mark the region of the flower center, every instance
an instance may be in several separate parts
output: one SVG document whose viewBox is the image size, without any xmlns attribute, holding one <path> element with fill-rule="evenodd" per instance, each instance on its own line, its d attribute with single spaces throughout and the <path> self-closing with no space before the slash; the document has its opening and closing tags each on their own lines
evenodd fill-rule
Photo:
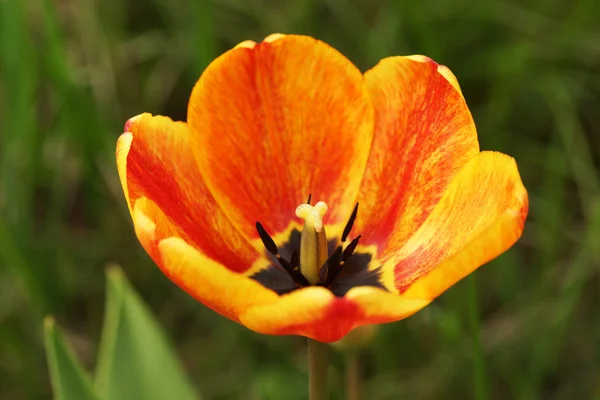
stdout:
<svg viewBox="0 0 600 400">
<path fill-rule="evenodd" d="M 305 220 L 300 240 L 300 248 L 294 250 L 289 261 L 279 254 L 278 247 L 259 221 L 256 225 L 257 231 L 266 249 L 275 256 L 279 265 L 292 279 L 296 288 L 314 285 L 330 288 L 336 278 L 340 273 L 348 260 L 353 254 L 361 237 L 360 235 L 355 238 L 345 247 L 345 243 L 355 221 L 358 209 L 357 203 L 343 231 L 340 242 L 330 256 L 328 252 L 328 242 L 322 218 L 327 211 L 327 204 L 321 200 L 314 206 L 310 205 L 310 195 L 307 203 L 299 205 L 296 210 L 296 216 Z"/>
</svg>

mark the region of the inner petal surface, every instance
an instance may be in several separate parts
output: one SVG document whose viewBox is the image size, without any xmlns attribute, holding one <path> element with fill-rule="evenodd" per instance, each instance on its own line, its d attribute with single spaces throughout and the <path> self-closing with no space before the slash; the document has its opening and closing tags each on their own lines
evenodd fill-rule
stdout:
<svg viewBox="0 0 600 400">
<path fill-rule="evenodd" d="M 259 220 L 272 235 L 283 232 L 288 226 L 297 205 L 306 199 L 308 193 L 336 207 L 326 215 L 325 224 L 343 223 L 355 202 L 371 144 L 373 115 L 360 71 L 336 50 L 317 40 L 301 36 L 283 36 L 271 42 L 258 43 L 252 48 L 236 48 L 216 59 L 206 70 L 193 90 L 188 111 L 188 121 L 193 129 L 192 143 L 200 170 L 209 188 L 232 222 L 246 238 L 259 239 L 253 225 Z"/>
<path fill-rule="evenodd" d="M 424 222 L 440 199 L 451 180 L 464 165 L 479 152 L 475 127 L 471 115 L 454 79 L 454 85 L 445 76 L 452 76 L 447 68 L 440 73 L 441 66 L 426 57 L 408 57 L 393 57 L 385 59 L 365 74 L 365 80 L 375 111 L 375 130 L 371 152 L 359 195 L 362 213 L 357 220 L 356 228 L 364 237 L 364 243 L 376 245 L 379 249 L 379 256 L 384 260 L 399 250 Z"/>
<path fill-rule="evenodd" d="M 124 144 L 118 150 L 120 154 L 119 170 L 131 210 L 139 199 L 146 198 L 156 205 L 168 219 L 169 227 L 168 231 L 174 233 L 209 257 L 217 261 L 236 272 L 245 272 L 261 256 L 247 240 L 240 235 L 224 214 L 208 190 L 199 172 L 190 148 L 188 124 L 173 121 L 166 117 L 143 114 L 130 120 L 125 128 L 129 131 L 123 135 L 127 138 L 119 141 Z M 162 218 L 155 221 L 158 225 L 157 232 L 164 231 L 161 221 L 166 219 Z"/>
</svg>

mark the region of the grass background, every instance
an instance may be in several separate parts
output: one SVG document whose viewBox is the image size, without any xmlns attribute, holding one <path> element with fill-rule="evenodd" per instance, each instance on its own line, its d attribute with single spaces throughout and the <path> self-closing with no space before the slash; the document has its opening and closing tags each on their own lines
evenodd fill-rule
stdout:
<svg viewBox="0 0 600 400">
<path fill-rule="evenodd" d="M 116 173 L 114 157 L 115 142 L 128 118 L 144 111 L 184 120 L 189 92 L 205 66 L 216 56 L 244 39 L 260 40 L 271 32 L 306 33 L 331 43 L 364 71 L 385 56 L 422 53 L 450 67 L 457 76 L 477 124 L 482 149 L 495 149 L 515 156 L 530 197 L 530 216 L 522 239 L 513 249 L 452 288 L 433 304 L 410 319 L 382 327 L 375 343 L 363 357 L 366 399 L 600 399 L 600 120 L 600 2 L 593 0 L 468 1 L 464 0 L 378 1 L 172 0 L 0 0 L 0 399 L 34 399 L 51 397 L 43 351 L 42 317 L 54 313 L 87 366 L 93 366 L 104 307 L 104 267 L 117 261 L 161 320 L 192 378 L 207 399 L 302 399 L 306 397 L 304 348 L 302 338 L 259 336 L 223 318 L 191 300 L 158 272 L 135 239 Z M 343 361 L 336 355 L 330 369 L 336 398 L 343 398 Z"/>
</svg>

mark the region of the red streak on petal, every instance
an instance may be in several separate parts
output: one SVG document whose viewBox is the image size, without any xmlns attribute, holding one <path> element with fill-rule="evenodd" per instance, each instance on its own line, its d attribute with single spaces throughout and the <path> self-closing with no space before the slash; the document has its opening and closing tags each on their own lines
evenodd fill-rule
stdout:
<svg viewBox="0 0 600 400">
<path fill-rule="evenodd" d="M 341 339 L 349 332 L 357 326 L 389 322 L 389 319 L 368 317 L 360 306 L 352 300 L 343 297 L 334 299 L 324 311 L 322 318 L 305 324 L 289 325 L 274 333 L 278 335 L 302 335 L 310 337 L 322 342 L 333 342 Z"/>
</svg>

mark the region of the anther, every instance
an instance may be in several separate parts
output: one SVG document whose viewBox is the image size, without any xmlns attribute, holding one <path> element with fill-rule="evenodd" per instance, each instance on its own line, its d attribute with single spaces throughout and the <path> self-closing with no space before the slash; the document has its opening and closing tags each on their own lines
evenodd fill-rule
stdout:
<svg viewBox="0 0 600 400">
<path fill-rule="evenodd" d="M 354 223 L 357 216 L 358 207 L 359 203 L 357 202 L 349 219 L 344 229 L 342 234 L 341 241 L 342 243 L 345 242 L 349 234 L 352 229 Z"/>
<path fill-rule="evenodd" d="M 342 260 L 344 263 L 354 252 L 357 246 L 360 239 L 361 239 L 361 235 L 359 235 L 351 241 L 345 249 L 344 248 Z"/>
<path fill-rule="evenodd" d="M 280 264 L 284 269 L 300 287 L 310 286 L 310 284 L 306 278 L 302 274 L 299 270 L 294 268 L 291 263 L 278 255 L 277 258 Z"/>
<path fill-rule="evenodd" d="M 340 244 L 326 262 L 326 273 L 325 278 L 323 281 L 323 286 L 329 287 L 333 281 L 341 271 L 343 266 L 342 255 L 342 247 Z"/>
<path fill-rule="evenodd" d="M 293 267 L 296 268 L 299 266 L 299 255 L 297 251 L 295 250 L 294 250 L 291 256 L 291 258 L 290 262 Z"/>
<path fill-rule="evenodd" d="M 274 241 L 266 231 L 260 222 L 256 222 L 256 228 L 260 238 L 263 243 L 265 247 L 271 254 L 276 255 L 278 254 L 278 250 L 276 245 Z"/>
<path fill-rule="evenodd" d="M 259 221 L 256 224 L 257 231 L 266 249 L 272 254 L 276 257 L 278 262 L 281 266 L 292 278 L 295 282 L 301 286 L 309 286 L 310 284 L 308 281 L 297 268 L 298 261 L 294 259 L 294 253 L 292 256 L 292 260 L 291 262 L 281 257 L 278 251 L 276 244 L 270 236 Z M 297 252 L 295 258 L 298 259 Z"/>
</svg>

